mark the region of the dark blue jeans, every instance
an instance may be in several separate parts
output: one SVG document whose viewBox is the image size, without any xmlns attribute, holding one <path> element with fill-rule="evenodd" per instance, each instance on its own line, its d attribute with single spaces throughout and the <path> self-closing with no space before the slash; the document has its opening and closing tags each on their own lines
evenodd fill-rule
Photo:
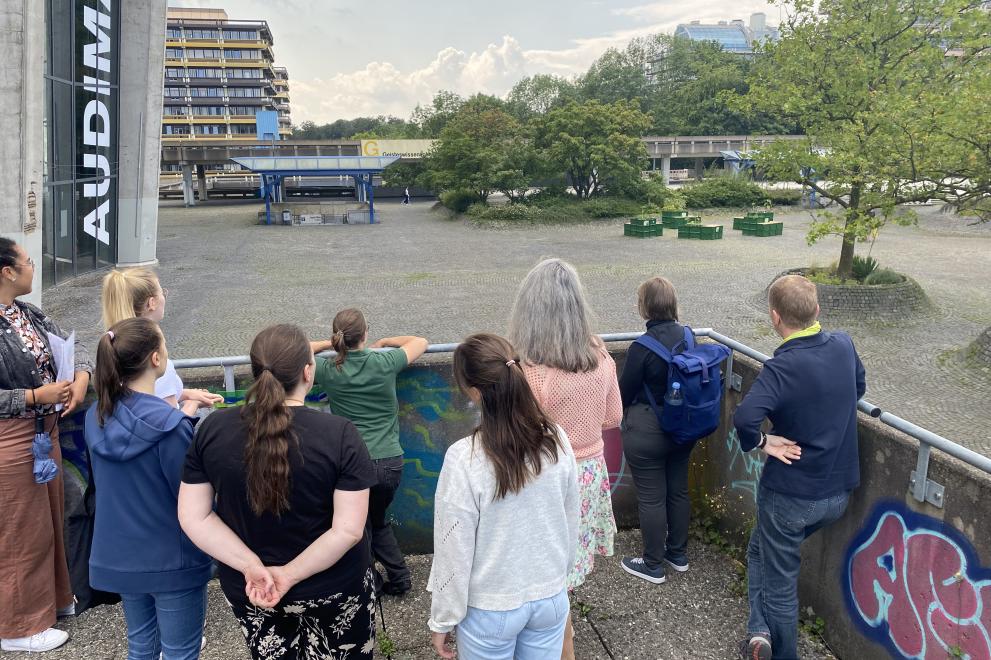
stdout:
<svg viewBox="0 0 991 660">
<path fill-rule="evenodd" d="M 822 527 L 836 521 L 845 511 L 849 498 L 849 492 L 822 499 L 812 500 L 789 496 L 760 486 L 758 494 L 757 505 L 757 520 L 751 536 L 747 552 L 750 615 L 748 623 L 748 636 L 759 634 L 770 637 L 774 659 L 790 660 L 797 659 L 798 593 L 798 582 L 801 559 L 800 548 L 805 539 Z"/>
</svg>

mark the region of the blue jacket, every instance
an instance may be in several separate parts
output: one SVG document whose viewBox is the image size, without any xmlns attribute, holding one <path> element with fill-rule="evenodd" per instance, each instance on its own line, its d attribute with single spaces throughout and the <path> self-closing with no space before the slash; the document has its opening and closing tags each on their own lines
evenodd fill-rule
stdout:
<svg viewBox="0 0 991 660">
<path fill-rule="evenodd" d="M 865 393 L 865 371 L 850 337 L 844 333 L 823 331 L 815 335 L 792 339 L 779 346 L 772 359 L 766 363 L 734 415 L 735 424 L 743 451 L 751 451 L 760 440 L 760 427 L 765 417 L 772 422 L 772 433 L 796 441 L 802 449 L 801 459 L 788 465 L 771 456 L 767 459 L 761 478 L 762 485 L 776 492 L 805 499 L 821 499 L 852 490 L 859 485 L 859 459 L 856 403 Z"/>
<path fill-rule="evenodd" d="M 111 416 L 99 427 L 95 403 L 86 413 L 85 433 L 96 490 L 95 528 L 89 564 L 91 585 L 97 589 L 119 593 L 151 593 L 191 589 L 206 584 L 211 576 L 211 559 L 192 544 L 180 528 L 177 513 L 177 499 L 185 455 L 192 439 L 194 420 L 155 396 L 132 392 L 118 401 Z"/>
</svg>

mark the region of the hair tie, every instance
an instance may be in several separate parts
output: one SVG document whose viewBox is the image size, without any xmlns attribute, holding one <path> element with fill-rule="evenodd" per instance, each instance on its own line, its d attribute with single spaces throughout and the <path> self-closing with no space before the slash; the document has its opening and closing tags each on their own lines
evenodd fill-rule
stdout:
<svg viewBox="0 0 991 660">
<path fill-rule="evenodd" d="M 511 367 L 512 365 L 516 364 L 516 361 L 514 359 L 510 359 L 505 363 L 507 367 Z"/>
<path fill-rule="evenodd" d="M 107 330 L 106 334 L 110 339 L 111 344 L 115 338 L 115 333 L 111 330 Z"/>
<path fill-rule="evenodd" d="M 338 331 L 334 333 L 334 337 L 339 339 L 342 340 L 344 339 L 344 331 L 342 330 L 338 330 Z"/>
</svg>

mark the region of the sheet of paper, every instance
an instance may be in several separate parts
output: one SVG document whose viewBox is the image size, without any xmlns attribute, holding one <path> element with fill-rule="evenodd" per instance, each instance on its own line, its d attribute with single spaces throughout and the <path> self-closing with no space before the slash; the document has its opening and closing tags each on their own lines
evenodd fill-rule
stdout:
<svg viewBox="0 0 991 660">
<path fill-rule="evenodd" d="M 61 381 L 66 380 L 73 381 L 75 372 L 74 363 L 74 355 L 75 333 L 73 330 L 66 339 L 50 333 L 48 334 L 49 344 L 57 373 L 56 380 Z M 56 410 L 61 410 L 62 404 L 56 404 Z"/>
</svg>

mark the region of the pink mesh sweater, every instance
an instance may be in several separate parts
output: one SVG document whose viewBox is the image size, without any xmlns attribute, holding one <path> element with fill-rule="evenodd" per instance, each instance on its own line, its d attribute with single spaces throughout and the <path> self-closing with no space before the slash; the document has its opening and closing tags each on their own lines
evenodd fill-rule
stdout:
<svg viewBox="0 0 991 660">
<path fill-rule="evenodd" d="M 564 428 L 571 442 L 576 460 L 581 461 L 602 455 L 604 447 L 601 430 L 618 426 L 621 421 L 623 412 L 614 359 L 603 349 L 599 350 L 600 360 L 594 371 L 573 373 L 542 365 L 523 364 L 523 369 L 530 386 L 542 407 L 552 420 Z"/>
</svg>

